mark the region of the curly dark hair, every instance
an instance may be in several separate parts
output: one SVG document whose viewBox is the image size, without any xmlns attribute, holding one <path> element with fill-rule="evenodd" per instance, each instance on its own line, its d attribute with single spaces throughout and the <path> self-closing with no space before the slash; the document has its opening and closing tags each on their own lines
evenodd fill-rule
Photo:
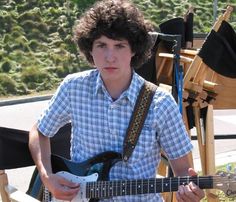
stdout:
<svg viewBox="0 0 236 202">
<path fill-rule="evenodd" d="M 102 0 L 95 3 L 95 5 L 85 12 L 81 17 L 76 24 L 74 28 L 74 38 L 80 50 L 85 56 L 88 61 L 92 64 L 94 64 L 93 59 L 90 53 L 92 51 L 92 47 L 94 40 L 98 39 L 103 35 L 111 39 L 119 40 L 120 39 L 126 39 L 129 43 L 131 47 L 132 52 L 136 54 L 131 58 L 131 67 L 137 68 L 143 64 L 147 60 L 150 55 L 151 43 L 151 39 L 148 32 L 153 30 L 151 23 L 145 20 L 141 11 L 132 3 L 127 0 Z"/>
</svg>

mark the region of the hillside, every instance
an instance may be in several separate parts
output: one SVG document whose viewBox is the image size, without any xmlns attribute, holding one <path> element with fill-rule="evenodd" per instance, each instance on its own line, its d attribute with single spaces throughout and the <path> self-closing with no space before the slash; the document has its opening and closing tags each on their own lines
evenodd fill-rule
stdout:
<svg viewBox="0 0 236 202">
<path fill-rule="evenodd" d="M 75 1 L 63 0 L 51 0 L 47 1 L 39 0 L 0 0 L 0 96 L 13 95 L 23 95 L 46 90 L 54 89 L 65 76 L 70 73 L 81 71 L 89 67 L 80 56 L 72 38 L 72 31 L 75 20 L 87 6 L 91 4 L 96 0 L 79 0 Z M 146 17 L 152 20 L 156 27 L 161 23 L 174 17 L 183 16 L 190 4 L 196 8 L 196 13 L 194 19 L 194 33 L 207 33 L 213 24 L 213 6 L 211 1 L 207 0 L 168 0 L 133 0 L 144 12 Z M 218 0 L 218 13 L 219 15 L 230 1 Z M 233 12 L 231 23 L 236 28 L 236 11 Z M 236 0 L 231 0 L 231 4 L 236 5 Z"/>
</svg>

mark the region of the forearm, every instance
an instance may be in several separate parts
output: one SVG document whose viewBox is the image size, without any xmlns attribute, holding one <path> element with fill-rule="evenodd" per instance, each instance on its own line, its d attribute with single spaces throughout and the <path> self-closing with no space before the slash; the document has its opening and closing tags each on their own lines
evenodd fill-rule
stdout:
<svg viewBox="0 0 236 202">
<path fill-rule="evenodd" d="M 192 154 L 190 153 L 180 158 L 175 160 L 171 160 L 170 163 L 172 168 L 175 175 L 176 176 L 187 176 L 188 174 L 188 172 L 189 168 L 193 168 L 193 167 L 190 156 Z"/>
<path fill-rule="evenodd" d="M 41 177 L 44 178 L 46 177 L 46 179 L 48 175 L 52 173 L 50 155 L 51 157 L 51 151 L 50 142 L 49 138 L 44 136 L 41 134 L 40 133 L 37 128 L 37 127 L 36 123 L 31 130 L 29 134 L 29 148 L 33 159 Z"/>
</svg>

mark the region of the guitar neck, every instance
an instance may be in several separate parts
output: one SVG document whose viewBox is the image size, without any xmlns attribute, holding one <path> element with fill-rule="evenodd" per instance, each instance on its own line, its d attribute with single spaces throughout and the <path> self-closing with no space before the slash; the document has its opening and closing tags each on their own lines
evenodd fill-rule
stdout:
<svg viewBox="0 0 236 202">
<path fill-rule="evenodd" d="M 179 186 L 182 185 L 188 184 L 189 182 L 193 182 L 201 188 L 206 189 L 214 188 L 214 176 L 203 176 L 205 177 L 199 176 L 189 177 L 185 177 L 162 178 L 151 179 L 137 180 L 124 180 L 110 181 L 106 181 L 86 182 L 86 198 L 105 198 L 114 196 L 135 195 L 142 194 L 155 193 L 170 192 L 177 191 Z"/>
</svg>

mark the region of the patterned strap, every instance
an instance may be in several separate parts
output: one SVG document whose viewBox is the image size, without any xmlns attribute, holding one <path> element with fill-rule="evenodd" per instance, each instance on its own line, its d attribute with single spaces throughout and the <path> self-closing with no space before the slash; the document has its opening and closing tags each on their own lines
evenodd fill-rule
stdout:
<svg viewBox="0 0 236 202">
<path fill-rule="evenodd" d="M 146 81 L 145 80 L 144 84 L 141 89 L 135 105 L 134 111 L 130 120 L 123 146 L 123 161 L 127 162 L 132 153 L 135 147 L 142 129 L 145 120 L 148 113 L 149 108 L 152 101 L 152 99 L 157 88 L 157 86 L 150 82 Z"/>
<path fill-rule="evenodd" d="M 43 187 L 43 195 L 42 202 L 51 202 L 51 194 L 48 189 L 44 186 Z"/>
</svg>

